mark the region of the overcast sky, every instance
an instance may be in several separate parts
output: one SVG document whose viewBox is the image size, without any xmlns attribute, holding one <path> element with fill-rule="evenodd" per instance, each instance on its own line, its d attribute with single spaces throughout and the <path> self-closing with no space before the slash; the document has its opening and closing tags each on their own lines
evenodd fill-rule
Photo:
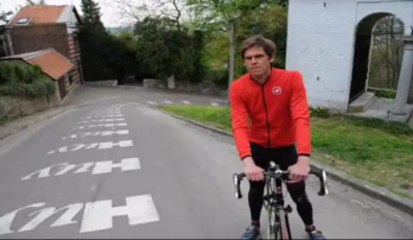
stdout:
<svg viewBox="0 0 413 240">
<path fill-rule="evenodd" d="M 116 5 L 113 1 L 109 0 L 93 0 L 98 3 L 100 7 L 102 16 L 101 15 L 101 19 L 105 27 L 111 27 L 116 26 L 123 25 L 129 21 L 126 17 L 122 18 Z M 15 14 L 15 8 L 21 5 L 25 5 L 26 1 L 24 0 L 0 0 L 0 11 L 8 11 L 12 10 Z M 71 4 L 75 6 L 78 12 L 82 15 L 81 6 L 81 0 L 46 0 L 46 4 L 51 5 L 64 5 Z M 135 0 L 135 2 L 143 2 L 140 0 Z M 34 2 L 39 2 L 36 0 L 34 0 Z"/>
</svg>

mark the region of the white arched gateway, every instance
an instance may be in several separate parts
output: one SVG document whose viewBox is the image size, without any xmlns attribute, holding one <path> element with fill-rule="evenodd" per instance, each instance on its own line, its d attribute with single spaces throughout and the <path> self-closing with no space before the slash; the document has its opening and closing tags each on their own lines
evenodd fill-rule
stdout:
<svg viewBox="0 0 413 240">
<path fill-rule="evenodd" d="M 388 111 L 396 115 L 409 115 L 410 111 L 406 110 L 406 106 L 413 69 L 413 0 L 289 0 L 287 53 L 286 68 L 302 71 L 304 77 L 311 106 L 316 107 L 323 107 L 343 112 L 348 111 L 349 103 L 366 93 L 366 84 L 368 76 L 368 68 L 372 28 L 377 21 L 385 16 L 392 15 L 396 16 L 404 25 L 404 50 L 403 59 L 396 99 Z"/>
</svg>

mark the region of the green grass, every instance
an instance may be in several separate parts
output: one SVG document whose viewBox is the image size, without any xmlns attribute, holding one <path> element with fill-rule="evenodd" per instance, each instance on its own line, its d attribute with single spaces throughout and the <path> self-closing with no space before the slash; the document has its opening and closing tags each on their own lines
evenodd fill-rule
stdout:
<svg viewBox="0 0 413 240">
<path fill-rule="evenodd" d="M 320 110 L 312 114 L 311 122 L 312 140 L 314 151 L 313 157 L 318 161 L 348 173 L 356 177 L 386 188 L 393 192 L 405 197 L 413 198 L 411 191 L 413 187 L 413 131 L 405 124 L 387 122 L 375 119 L 363 119 L 354 117 L 334 116 L 322 112 L 321 117 L 318 117 Z M 161 109 L 189 119 L 204 123 L 231 132 L 230 110 L 228 108 L 216 107 L 188 106 L 162 106 Z"/>
<path fill-rule="evenodd" d="M 181 106 L 171 105 L 169 106 L 161 106 L 160 108 L 164 110 L 186 118 L 194 120 L 226 131 L 231 131 L 231 127 L 230 112 L 228 108 L 216 107 L 211 107 L 213 106 L 208 107 L 192 106 Z"/>
</svg>

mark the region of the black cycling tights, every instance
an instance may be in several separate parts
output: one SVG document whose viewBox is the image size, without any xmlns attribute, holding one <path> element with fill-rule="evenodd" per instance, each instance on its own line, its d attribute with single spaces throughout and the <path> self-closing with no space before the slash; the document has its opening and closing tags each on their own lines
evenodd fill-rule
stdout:
<svg viewBox="0 0 413 240">
<path fill-rule="evenodd" d="M 296 163 L 298 157 L 295 146 L 290 146 L 278 148 L 265 148 L 251 142 L 252 157 L 256 165 L 264 169 L 269 168 L 269 162 L 273 161 L 280 166 L 281 169 L 286 170 L 290 166 Z M 305 225 L 313 225 L 313 215 L 312 206 L 305 192 L 305 185 L 304 181 L 302 182 L 287 184 L 287 188 L 290 195 L 297 207 L 297 211 Z M 265 181 L 254 182 L 250 181 L 250 188 L 248 197 L 251 216 L 251 221 L 259 221 L 263 202 L 263 196 L 265 184 Z"/>
</svg>

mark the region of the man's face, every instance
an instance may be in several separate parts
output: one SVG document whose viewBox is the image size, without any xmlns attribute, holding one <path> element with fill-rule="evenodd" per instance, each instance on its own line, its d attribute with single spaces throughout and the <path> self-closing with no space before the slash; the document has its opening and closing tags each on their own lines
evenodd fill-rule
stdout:
<svg viewBox="0 0 413 240">
<path fill-rule="evenodd" d="M 271 68 L 271 64 L 274 60 L 273 56 L 271 57 L 267 55 L 262 47 L 252 47 L 248 49 L 247 49 L 244 54 L 244 64 L 251 75 L 255 78 L 263 77 L 264 76 L 269 73 L 269 72 Z"/>
</svg>

